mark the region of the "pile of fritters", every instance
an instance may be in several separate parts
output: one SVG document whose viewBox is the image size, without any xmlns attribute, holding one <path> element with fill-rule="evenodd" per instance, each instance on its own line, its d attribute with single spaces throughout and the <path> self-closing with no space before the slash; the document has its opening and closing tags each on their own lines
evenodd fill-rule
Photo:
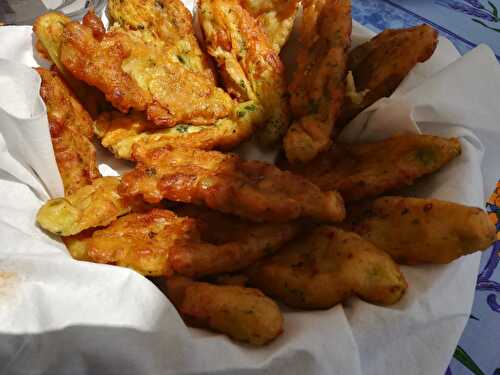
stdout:
<svg viewBox="0 0 500 375">
<path fill-rule="evenodd" d="M 262 346 L 283 332 L 283 317 L 275 300 L 299 309 L 327 309 L 354 295 L 370 303 L 385 305 L 396 303 L 409 287 L 397 264 L 447 263 L 464 255 L 487 248 L 495 239 L 495 229 L 483 210 L 440 200 L 384 196 L 413 184 L 426 175 L 435 173 L 461 154 L 460 140 L 427 135 L 400 135 L 377 143 L 339 144 L 334 138 L 350 120 L 381 97 L 389 96 L 415 65 L 430 58 L 437 44 L 437 33 L 427 25 L 403 30 L 387 30 L 351 51 L 351 5 L 349 0 L 199 0 L 197 13 L 204 39 L 201 43 L 195 36 L 191 14 L 179 0 L 109 0 L 108 10 L 112 25 L 107 30 L 92 11 L 79 24 L 56 12 L 40 16 L 34 26 L 39 53 L 53 64 L 52 69 L 37 69 L 42 79 L 40 94 L 46 103 L 54 152 L 66 195 L 47 201 L 39 210 L 37 220 L 42 228 L 61 237 L 74 259 L 131 268 L 148 277 L 163 277 L 165 292 L 187 324 L 219 331 L 235 339 Z M 119 177 L 101 177 L 96 165 L 95 138 L 118 158 L 135 161 L 135 168 Z M 244 160 L 233 153 L 224 153 L 251 137 L 263 148 L 278 150 L 282 156 L 277 166 L 259 161 Z M 290 35 L 299 9 L 304 13 L 299 29 L 299 48 L 291 82 L 287 82 L 280 51 Z"/>
</svg>

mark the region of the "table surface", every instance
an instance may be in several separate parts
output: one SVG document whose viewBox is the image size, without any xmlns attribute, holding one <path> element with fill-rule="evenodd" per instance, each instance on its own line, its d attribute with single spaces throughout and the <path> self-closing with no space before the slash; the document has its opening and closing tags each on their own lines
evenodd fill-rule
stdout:
<svg viewBox="0 0 500 375">
<path fill-rule="evenodd" d="M 391 28 L 408 27 L 423 23 L 429 24 L 438 30 L 440 34 L 451 40 L 462 54 L 482 43 L 488 44 L 494 51 L 500 61 L 500 0 L 358 0 L 353 0 L 353 19 L 375 31 Z M 500 269 L 498 265 L 500 258 L 500 241 L 497 242 L 492 248 L 483 254 L 476 286 L 475 298 L 470 318 L 445 375 L 500 375 Z M 491 187 L 492 194 L 485 206 L 497 226 L 497 239 L 500 240 L 500 181 L 496 185 Z"/>
</svg>

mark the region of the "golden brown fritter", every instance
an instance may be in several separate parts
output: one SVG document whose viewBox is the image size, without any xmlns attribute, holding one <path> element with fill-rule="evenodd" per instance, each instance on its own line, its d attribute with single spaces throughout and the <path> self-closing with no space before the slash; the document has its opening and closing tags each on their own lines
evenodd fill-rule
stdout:
<svg viewBox="0 0 500 375">
<path fill-rule="evenodd" d="M 188 60 L 189 55 L 187 50 L 182 56 L 178 54 L 178 45 L 170 46 L 147 31 L 126 30 L 116 25 L 100 38 L 96 38 L 90 27 L 73 22 L 65 25 L 61 50 L 61 60 L 65 67 L 77 78 L 100 89 L 113 106 L 125 113 L 131 108 L 140 111 L 146 111 L 148 117 L 157 127 L 170 127 L 180 123 L 203 125 L 213 124 L 217 119 L 225 117 L 230 113 L 233 105 L 231 98 L 222 90 L 216 87 L 212 78 L 193 70 Z"/>
<path fill-rule="evenodd" d="M 219 286 L 201 282 L 195 282 L 183 277 L 176 276 L 167 280 L 166 293 L 183 318 L 188 324 L 199 327 L 204 327 L 225 334 L 233 339 L 255 345 L 265 345 L 281 334 L 283 330 L 283 317 L 276 303 L 258 290 L 236 286 Z"/>
<path fill-rule="evenodd" d="M 315 229 L 305 237 L 287 246 L 276 255 L 257 264 L 249 269 L 250 284 L 260 289 L 290 306 L 303 309 L 324 309 L 332 307 L 353 295 L 357 295 L 368 302 L 384 305 L 396 303 L 402 296 L 407 288 L 406 280 L 396 264 L 388 255 L 354 233 L 329 226 L 323 226 Z"/>
<path fill-rule="evenodd" d="M 256 19 L 258 24 L 264 31 L 271 43 L 275 52 L 279 53 L 281 49 L 287 40 L 292 30 L 297 13 L 299 2 L 298 0 L 239 0 L 242 7 L 250 13 Z"/>
<path fill-rule="evenodd" d="M 486 212 L 481 209 L 433 199 L 427 199 L 396 197 L 382 197 L 373 201 L 356 206 L 349 212 L 349 216 L 345 226 L 390 255 L 397 262 L 403 264 L 436 263 L 448 263 L 462 256 L 478 251 L 487 249 L 495 239 L 495 227 L 490 221 Z"/>
<path fill-rule="evenodd" d="M 130 30 L 137 30 L 152 33 L 154 37 L 158 38 L 164 42 L 175 51 L 177 59 L 182 60 L 185 67 L 200 75 L 202 75 L 215 84 L 215 76 L 207 57 L 200 47 L 194 33 L 192 16 L 190 12 L 180 0 L 129 0 L 125 1 L 117 0 L 110 0 L 108 3 L 108 11 L 111 22 L 115 22 L 124 28 Z"/>
<path fill-rule="evenodd" d="M 284 139 L 284 149 L 288 160 L 292 163 L 310 161 L 321 152 L 326 150 L 331 142 L 330 138 L 344 99 L 347 58 L 347 51 L 350 46 L 350 38 L 352 25 L 350 0 L 308 0 L 304 2 L 304 14 L 301 32 L 301 44 L 297 59 L 297 67 L 289 86 L 291 110 L 295 120 L 290 127 Z"/>
<path fill-rule="evenodd" d="M 273 165 L 257 161 L 245 161 L 233 154 L 224 154 L 219 152 L 165 147 L 137 155 L 138 163 L 135 170 L 124 174 L 119 192 L 125 197 L 133 197 L 142 196 L 146 202 L 155 203 L 163 199 L 206 206 L 216 210 L 237 215 L 255 221 L 268 221 L 283 222 L 302 217 L 308 217 L 331 222 L 342 221 L 345 215 L 343 200 L 337 192 L 321 192 L 320 189 L 302 177 L 280 170 Z"/>
<path fill-rule="evenodd" d="M 284 67 L 264 32 L 259 26 L 254 18 L 241 6 L 237 0 L 199 0 L 199 16 L 209 54 L 213 56 L 216 61 L 227 90 L 240 101 L 254 100 L 260 103 L 264 109 L 264 123 L 262 129 L 259 133 L 259 139 L 263 145 L 270 145 L 278 141 L 285 132 L 289 122 L 288 105 L 285 95 Z"/>
<path fill-rule="evenodd" d="M 144 275 L 151 276 L 170 276 L 174 274 L 169 262 L 170 253 L 180 242 L 184 242 L 193 235 L 197 236 L 195 221 L 189 218 L 181 218 L 169 210 L 154 209 L 145 213 L 131 213 L 119 218 L 106 228 L 95 231 L 79 243 L 79 247 L 68 245 L 73 255 L 85 260 L 97 263 L 104 263 L 131 268 Z"/>
<path fill-rule="evenodd" d="M 87 111 L 94 117 L 108 105 L 104 101 L 104 96 L 96 89 L 87 85 L 83 82 L 79 81 L 65 68 L 60 59 L 60 55 L 64 26 L 72 21 L 70 18 L 59 12 L 49 12 L 37 18 L 33 26 L 33 31 L 36 37 L 36 48 L 43 58 L 54 64 L 53 70 L 57 71 L 68 85 L 73 91 Z M 98 25 L 93 25 L 94 29 L 101 27 L 104 29 L 100 20 Z"/>
<path fill-rule="evenodd" d="M 348 69 L 352 71 L 357 90 L 361 92 L 366 91 L 362 103 L 356 104 L 347 97 L 338 122 L 340 129 L 344 126 L 363 110 L 381 98 L 390 96 L 417 63 L 425 61 L 431 57 L 438 43 L 438 32 L 426 24 L 407 29 L 385 30 L 371 40 L 357 47 L 349 53 Z"/>
<path fill-rule="evenodd" d="M 126 115 L 118 112 L 104 113 L 96 120 L 95 125 L 96 134 L 101 138 L 102 145 L 111 150 L 117 158 L 132 160 L 134 148 L 147 149 L 153 149 L 166 146 L 194 148 L 210 150 L 214 148 L 223 149 L 229 149 L 241 143 L 251 135 L 255 124 L 259 122 L 262 117 L 262 108 L 250 101 L 236 106 L 231 116 L 227 118 L 217 120 L 212 126 L 198 126 L 183 124 L 170 128 L 157 130 L 145 117 L 142 113 L 136 112 Z"/>
<path fill-rule="evenodd" d="M 136 206 L 140 206 L 142 204 L 136 200 L 124 198 L 118 194 L 117 189 L 120 183 L 120 179 L 116 177 L 102 177 L 93 181 L 91 185 L 85 186 L 81 188 L 74 193 L 63 198 L 57 198 L 47 201 L 39 210 L 37 216 L 37 222 L 44 229 L 56 235 L 67 236 L 76 234 L 90 228 L 108 225 L 118 217 L 127 214 Z"/>
<path fill-rule="evenodd" d="M 172 250 L 170 254 L 170 262 L 172 267 L 177 273 L 194 278 L 226 272 L 232 272 L 248 266 L 264 256 L 272 254 L 299 232 L 300 228 L 299 223 L 291 223 L 275 224 L 265 223 L 259 224 L 246 221 L 230 215 L 225 215 L 215 211 L 193 207 L 176 210 L 178 215 L 195 219 L 202 237 L 191 239 Z"/>
<path fill-rule="evenodd" d="M 46 105 L 52 143 L 56 160 L 66 195 L 72 194 L 81 187 L 87 185 L 100 176 L 96 163 L 95 149 L 91 141 L 93 135 L 92 120 L 90 116 L 81 105 L 76 98 L 57 73 L 38 67 L 37 71 L 42 79 L 40 94 Z"/>
<path fill-rule="evenodd" d="M 460 154 L 461 150 L 460 141 L 456 138 L 448 139 L 430 135 L 423 135 L 413 134 L 396 136 L 386 140 L 372 143 L 348 144 L 336 144 L 328 151 L 320 155 L 308 163 L 291 167 L 291 171 L 305 177 L 323 190 L 338 190 L 346 202 L 375 196 L 413 184 L 418 178 L 437 171 Z"/>
</svg>

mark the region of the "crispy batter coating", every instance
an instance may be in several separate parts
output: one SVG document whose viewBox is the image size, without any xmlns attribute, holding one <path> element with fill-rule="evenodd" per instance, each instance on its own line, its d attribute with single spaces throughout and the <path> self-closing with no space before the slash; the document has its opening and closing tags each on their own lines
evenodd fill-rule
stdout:
<svg viewBox="0 0 500 375">
<path fill-rule="evenodd" d="M 47 201 L 39 210 L 37 216 L 37 222 L 44 229 L 57 235 L 67 236 L 76 234 L 90 228 L 108 225 L 118 217 L 127 214 L 136 206 L 141 206 L 136 200 L 126 199 L 118 194 L 117 189 L 120 183 L 120 179 L 116 177 L 102 177 L 93 181 L 91 185 L 85 186 L 81 188 L 74 193 L 63 198 L 57 198 Z"/>
<path fill-rule="evenodd" d="M 125 1 L 117 0 L 110 0 L 108 3 L 108 11 L 111 21 L 119 24 L 124 28 L 131 30 L 144 30 L 153 34 L 155 37 L 160 39 L 170 47 L 175 47 L 175 51 L 177 58 L 182 60 L 185 67 L 198 74 L 202 75 L 215 84 L 215 76 L 206 55 L 201 49 L 194 33 L 191 13 L 180 0 L 129 0 Z"/>
<path fill-rule="evenodd" d="M 101 138 L 102 145 L 111 150 L 116 157 L 129 160 L 133 160 L 133 152 L 135 148 L 146 149 L 153 149 L 166 146 L 194 148 L 209 150 L 214 148 L 229 149 L 241 143 L 251 135 L 255 124 L 259 122 L 262 117 L 262 108 L 253 102 L 249 101 L 236 106 L 231 117 L 217 120 L 214 125 L 206 126 L 199 126 L 180 124 L 172 128 L 156 130 L 153 124 L 147 120 L 142 113 L 136 112 L 126 115 L 118 112 L 104 113 L 96 120 L 95 125 L 96 134 Z"/>
<path fill-rule="evenodd" d="M 97 90 L 76 79 L 65 67 L 60 60 L 60 55 L 63 33 L 65 25 L 73 21 L 70 18 L 59 12 L 49 12 L 38 17 L 33 26 L 33 31 L 36 37 L 35 47 L 42 57 L 55 65 L 54 69 L 61 75 L 89 113 L 94 117 L 107 106 L 104 100 L 104 96 Z M 94 30 L 100 27 L 104 28 L 99 18 L 99 25 L 95 25 Z"/>
<path fill-rule="evenodd" d="M 382 197 L 370 202 L 361 204 L 350 211 L 346 226 L 393 257 L 396 262 L 403 264 L 436 263 L 448 263 L 462 256 L 478 251 L 487 249 L 495 239 L 495 227 L 490 221 L 486 212 L 481 209 L 433 199 L 427 199 L 396 197 Z"/>
<path fill-rule="evenodd" d="M 347 97 L 338 122 L 340 129 L 344 126 L 363 110 L 381 98 L 390 96 L 417 63 L 425 61 L 431 57 L 438 43 L 438 32 L 426 24 L 407 29 L 385 30 L 371 40 L 357 47 L 349 53 L 348 69 L 352 71 L 357 91 L 366 91 L 362 103 L 356 104 Z"/>
<path fill-rule="evenodd" d="M 236 286 L 219 286 L 201 282 L 195 282 L 183 277 L 176 276 L 167 280 L 166 293 L 183 318 L 188 324 L 199 327 L 205 327 L 215 331 L 223 333 L 235 340 L 246 342 L 253 345 L 265 345 L 281 334 L 283 330 L 283 317 L 276 303 L 257 289 L 247 288 Z"/>
<path fill-rule="evenodd" d="M 61 61 L 74 76 L 101 90 L 114 107 L 126 113 L 130 108 L 141 111 L 146 111 L 148 117 L 157 127 L 170 127 L 180 123 L 203 125 L 213 124 L 216 119 L 227 117 L 233 106 L 231 98 L 221 89 L 215 86 L 213 78 L 194 70 L 194 66 L 189 61 L 189 46 L 179 54 L 183 44 L 170 46 L 146 30 L 127 30 L 115 25 L 101 38 L 96 38 L 90 27 L 73 22 L 65 25 L 61 50 Z"/>
<path fill-rule="evenodd" d="M 460 141 L 456 138 L 448 139 L 430 135 L 409 134 L 396 136 L 386 140 L 372 143 L 350 144 L 336 144 L 329 150 L 308 163 L 291 167 L 291 171 L 304 176 L 323 190 L 337 190 L 341 194 L 345 201 L 353 201 L 375 196 L 413 184 L 419 177 L 436 172 L 460 154 L 461 150 Z"/>
<path fill-rule="evenodd" d="M 309 161 L 328 148 L 331 142 L 330 138 L 344 99 L 347 58 L 347 51 L 350 45 L 350 37 L 352 25 L 350 0 L 306 0 L 304 4 L 304 16 L 301 34 L 301 44 L 297 59 L 297 67 L 289 86 L 291 110 L 295 120 L 290 127 L 284 139 L 284 149 L 288 160 L 292 163 Z"/>
<path fill-rule="evenodd" d="M 98 263 L 104 263 L 131 268 L 146 276 L 172 276 L 173 272 L 169 262 L 170 252 L 181 242 L 185 242 L 187 238 L 196 235 L 196 226 L 193 219 L 179 217 L 169 210 L 154 209 L 145 213 L 131 213 L 119 218 L 106 228 L 94 231 L 91 235 L 87 236 L 75 246 L 75 240 L 67 245 L 73 256 L 82 259 Z"/>
<path fill-rule="evenodd" d="M 209 54 L 213 56 L 219 68 L 227 90 L 241 102 L 251 99 L 259 102 L 264 107 L 264 124 L 262 129 L 259 133 L 259 141 L 266 146 L 276 143 L 286 131 L 289 122 L 288 105 L 285 95 L 284 67 L 278 55 L 274 50 L 267 37 L 255 20 L 236 0 L 199 0 L 199 16 Z"/>
<path fill-rule="evenodd" d="M 406 280 L 396 264 L 388 255 L 354 233 L 329 226 L 323 226 L 315 229 L 304 238 L 285 247 L 280 253 L 253 266 L 248 272 L 250 284 L 259 288 L 269 295 L 277 298 L 290 306 L 303 309 L 324 309 L 332 307 L 355 294 L 370 303 L 389 305 L 397 302 L 402 296 L 407 288 Z"/>
<path fill-rule="evenodd" d="M 197 238 L 192 237 L 190 241 L 182 244 L 171 251 L 170 256 L 171 267 L 178 273 L 187 276 L 197 278 L 203 276 L 236 271 L 248 266 L 264 256 L 272 254 L 299 232 L 300 226 L 296 223 L 271 224 L 267 223 L 258 224 L 246 221 L 233 216 L 221 214 L 219 212 L 193 207 L 176 210 L 177 215 L 185 216 L 195 219 L 201 233 L 201 237 Z"/>
<path fill-rule="evenodd" d="M 297 13 L 299 2 L 298 0 L 240 0 L 242 7 L 250 13 L 253 17 L 257 19 L 258 24 L 263 30 L 269 39 L 275 52 L 279 53 L 281 49 L 288 39 L 292 30 Z"/>
<path fill-rule="evenodd" d="M 42 79 L 40 94 L 46 105 L 52 143 L 56 160 L 66 195 L 72 194 L 81 187 L 87 185 L 100 176 L 96 163 L 95 149 L 91 141 L 93 135 L 92 120 L 90 116 L 81 105 L 76 98 L 57 73 L 39 67 L 37 71 Z"/>
<path fill-rule="evenodd" d="M 219 152 L 165 147 L 147 152 L 142 155 L 137 155 L 138 163 L 134 170 L 125 174 L 120 187 L 120 193 L 125 197 L 142 196 L 146 202 L 155 203 L 163 199 L 199 205 L 203 204 L 216 210 L 237 215 L 253 221 L 268 221 L 283 222 L 302 217 L 310 217 L 320 220 L 334 222 L 343 220 L 345 211 L 342 199 L 338 193 L 332 191 L 323 193 L 320 189 L 302 177 L 280 170 L 273 165 L 257 161 L 245 161 L 233 154 L 224 154 Z"/>
</svg>

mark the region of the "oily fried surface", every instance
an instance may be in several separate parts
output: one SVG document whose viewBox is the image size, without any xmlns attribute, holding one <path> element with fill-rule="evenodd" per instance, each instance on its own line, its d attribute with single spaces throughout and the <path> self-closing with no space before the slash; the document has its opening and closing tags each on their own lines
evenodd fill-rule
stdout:
<svg viewBox="0 0 500 375">
<path fill-rule="evenodd" d="M 78 80 L 65 68 L 61 61 L 60 56 L 63 33 L 65 25 L 72 21 L 70 18 L 59 12 L 49 12 L 38 17 L 33 26 L 33 31 L 36 37 L 36 41 L 35 45 L 41 56 L 55 65 L 54 69 L 64 80 L 73 91 L 78 98 L 89 113 L 94 117 L 106 106 L 102 93 Z M 99 26 L 102 26 L 101 20 Z"/>
<path fill-rule="evenodd" d="M 120 183 L 120 179 L 116 177 L 103 177 L 94 180 L 91 185 L 85 186 L 81 188 L 74 193 L 63 198 L 57 198 L 47 201 L 39 210 L 37 216 L 37 222 L 44 229 L 55 234 L 65 236 L 73 235 L 90 228 L 108 225 L 118 217 L 128 213 L 137 203 L 136 201 L 123 198 L 118 194 L 117 189 Z"/>
<path fill-rule="evenodd" d="M 94 231 L 92 235 L 84 240 L 84 253 L 81 248 L 68 246 L 73 249 L 72 254 L 78 255 L 78 250 L 85 254 L 84 259 L 93 262 L 110 264 L 131 268 L 144 275 L 151 276 L 171 276 L 173 272 L 169 262 L 169 253 L 181 242 L 186 240 L 196 228 L 193 219 L 179 217 L 171 211 L 159 209 L 154 209 L 145 213 L 131 213 L 119 218 L 106 228 Z"/>
<path fill-rule="evenodd" d="M 268 343 L 283 332 L 283 317 L 276 303 L 256 289 L 247 288 L 236 286 L 219 286 L 201 282 L 195 282 L 183 277 L 176 276 L 167 280 L 166 292 L 168 296 L 186 322 L 191 325 L 208 328 L 217 332 L 223 333 L 233 339 L 255 345 L 263 345 Z"/>
<path fill-rule="evenodd" d="M 396 303 L 403 295 L 407 287 L 406 280 L 396 264 L 388 255 L 354 233 L 329 226 L 323 226 L 315 229 L 305 237 L 287 246 L 276 255 L 257 264 L 249 270 L 250 284 L 259 288 L 267 294 L 277 298 L 290 306 L 305 309 L 320 309 L 329 308 L 353 295 L 357 295 L 368 302 L 384 305 Z"/>
<path fill-rule="evenodd" d="M 56 160 L 66 195 L 72 194 L 81 187 L 87 185 L 100 176 L 96 163 L 95 149 L 91 141 L 93 134 L 91 117 L 85 110 L 57 73 L 39 67 L 37 71 L 42 79 L 40 94 L 46 105 L 52 143 Z"/>
<path fill-rule="evenodd" d="M 152 34 L 156 38 L 158 38 L 175 51 L 176 58 L 182 61 L 186 68 L 198 74 L 203 76 L 215 84 L 215 76 L 209 64 L 207 56 L 202 51 L 194 34 L 191 13 L 180 0 L 129 0 L 125 1 L 117 0 L 110 0 L 108 3 L 108 11 L 111 21 L 117 23 L 124 28 L 130 30 L 144 30 Z"/>
<path fill-rule="evenodd" d="M 350 45 L 350 38 L 352 25 L 350 0 L 334 0 L 325 2 L 324 0 L 309 0 L 304 2 L 304 17 L 301 32 L 301 45 L 298 53 L 296 70 L 289 86 L 291 110 L 295 120 L 290 127 L 284 139 L 284 149 L 288 160 L 292 163 L 312 160 L 319 153 L 327 149 L 330 143 L 330 138 L 342 105 L 345 93 L 345 82 L 347 59 L 347 51 Z"/>
<path fill-rule="evenodd" d="M 176 210 L 178 215 L 195 219 L 201 234 L 201 238 L 193 238 L 172 250 L 170 254 L 170 262 L 173 269 L 178 273 L 186 276 L 198 278 L 202 276 L 235 271 L 248 266 L 264 256 L 274 253 L 285 243 L 293 238 L 298 232 L 300 228 L 297 223 L 272 224 L 266 223 L 261 224 L 249 222 L 230 215 L 225 215 L 215 211 L 193 207 Z"/>
<path fill-rule="evenodd" d="M 153 149 L 166 146 L 194 148 L 210 150 L 215 148 L 224 149 L 229 149 L 239 144 L 252 134 L 254 125 L 262 116 L 262 108 L 253 102 L 249 101 L 236 106 L 231 116 L 227 118 L 217 120 L 212 126 L 199 126 L 180 124 L 174 127 L 165 129 L 155 129 L 154 125 L 146 119 L 142 113 L 136 112 L 126 115 L 118 112 L 104 113 L 95 121 L 96 134 L 101 138 L 102 145 L 112 151 L 117 158 L 132 160 L 134 148 L 147 149 Z"/>
<path fill-rule="evenodd" d="M 280 170 L 273 165 L 257 161 L 245 161 L 233 154 L 224 154 L 219 152 L 165 147 L 137 155 L 138 163 L 134 170 L 125 174 L 119 192 L 125 197 L 142 196 L 146 202 L 155 203 L 163 199 L 199 205 L 203 204 L 213 209 L 232 214 L 255 221 L 269 221 L 284 222 L 301 217 L 311 217 L 316 219 L 335 222 L 343 220 L 345 213 L 342 198 L 335 192 L 321 192 L 319 188 L 303 178 Z"/>
<path fill-rule="evenodd" d="M 386 252 L 397 262 L 403 264 L 436 263 L 448 263 L 464 255 L 488 248 L 495 239 L 495 227 L 490 221 L 486 212 L 481 209 L 433 199 L 427 199 L 396 197 L 382 197 L 371 202 L 362 204 L 353 208 L 350 212 L 346 226 L 357 233 L 365 239 Z"/>
<path fill-rule="evenodd" d="M 74 76 L 101 90 L 114 107 L 125 113 L 131 108 L 140 111 L 146 111 L 148 118 L 158 127 L 169 127 L 181 123 L 205 125 L 214 123 L 216 119 L 225 117 L 230 113 L 233 104 L 231 98 L 222 90 L 214 85 L 213 78 L 192 70 L 189 61 L 189 53 L 178 54 L 178 45 L 170 46 L 147 31 L 127 30 L 115 25 L 100 38 L 96 38 L 90 27 L 73 22 L 65 26 L 61 51 L 61 61 Z"/>
<path fill-rule="evenodd" d="M 258 24 L 266 34 L 275 52 L 279 53 L 281 49 L 287 40 L 292 30 L 297 13 L 297 9 L 299 4 L 299 0 L 239 0 L 242 7 L 250 13 L 256 19 Z"/>
<path fill-rule="evenodd" d="M 339 126 L 343 127 L 360 112 L 381 98 L 390 96 L 417 63 L 425 61 L 431 57 L 438 43 L 438 32 L 426 24 L 407 29 L 385 30 L 374 38 L 351 51 L 349 55 L 348 69 L 352 71 L 357 90 L 361 92 L 367 90 L 361 103 L 357 104 L 347 98 L 339 120 Z"/>
<path fill-rule="evenodd" d="M 199 18 L 205 37 L 208 52 L 214 57 L 219 68 L 227 90 L 241 102 L 250 99 L 258 101 L 264 108 L 264 123 L 259 135 L 259 139 L 263 145 L 271 145 L 281 138 L 288 126 L 289 119 L 288 110 L 288 104 L 285 97 L 284 67 L 264 32 L 259 26 L 256 21 L 240 4 L 237 0 L 199 0 Z"/>
<path fill-rule="evenodd" d="M 461 153 L 460 141 L 456 138 L 448 139 L 430 135 L 422 135 L 414 134 L 396 136 L 380 142 L 356 144 L 336 144 L 328 151 L 320 155 L 310 162 L 303 165 L 292 166 L 292 171 L 305 177 L 325 191 L 330 190 L 338 190 L 346 202 L 375 196 L 413 184 L 420 177 L 437 171 Z"/>
</svg>

